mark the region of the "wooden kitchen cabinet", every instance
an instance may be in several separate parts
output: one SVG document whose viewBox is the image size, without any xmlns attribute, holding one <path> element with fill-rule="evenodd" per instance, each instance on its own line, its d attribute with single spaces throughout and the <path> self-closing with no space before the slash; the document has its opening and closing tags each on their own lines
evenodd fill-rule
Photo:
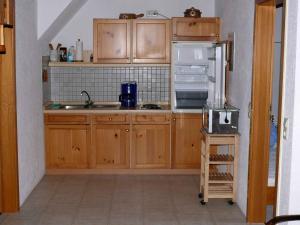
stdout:
<svg viewBox="0 0 300 225">
<path fill-rule="evenodd" d="M 173 40 L 178 41 L 197 41 L 195 40 L 204 41 L 218 41 L 220 37 L 220 18 L 216 17 L 200 18 L 192 18 L 174 17 L 176 18 L 172 18 L 173 32 Z"/>
<path fill-rule="evenodd" d="M 133 52 L 132 63 L 170 63 L 170 52 L 171 38 L 170 27 L 171 25 L 170 20 L 150 20 L 133 20 Z"/>
<path fill-rule="evenodd" d="M 172 141 L 173 139 L 172 146 L 172 168 L 185 169 L 183 168 L 189 169 L 187 168 L 194 169 L 200 169 L 200 165 L 201 145 L 202 136 L 200 131 L 202 127 L 202 115 L 198 114 L 174 114 L 172 121 Z"/>
<path fill-rule="evenodd" d="M 132 138 L 132 145 L 131 154 L 132 158 L 131 165 L 132 168 L 170 168 L 170 125 L 166 124 L 158 124 L 154 125 L 144 124 L 138 125 L 133 125 Z"/>
<path fill-rule="evenodd" d="M 142 20 L 144 19 L 132 20 L 106 19 L 94 19 L 94 63 L 170 63 L 171 29 L 171 25 L 170 20 Z"/>
<path fill-rule="evenodd" d="M 94 19 L 93 26 L 94 33 L 93 35 L 94 47 L 93 51 L 94 63 L 130 63 L 131 49 L 131 20 L 102 19 Z"/>
<path fill-rule="evenodd" d="M 130 146 L 130 125 L 102 124 L 98 124 L 93 126 L 93 139 L 92 144 L 95 149 L 95 157 L 92 158 L 96 159 L 94 163 L 96 168 L 129 168 Z"/>
<path fill-rule="evenodd" d="M 88 149 L 90 146 L 90 133 L 88 125 L 46 125 L 46 160 L 47 168 L 76 168 L 74 169 L 87 168 L 88 166 Z"/>
</svg>

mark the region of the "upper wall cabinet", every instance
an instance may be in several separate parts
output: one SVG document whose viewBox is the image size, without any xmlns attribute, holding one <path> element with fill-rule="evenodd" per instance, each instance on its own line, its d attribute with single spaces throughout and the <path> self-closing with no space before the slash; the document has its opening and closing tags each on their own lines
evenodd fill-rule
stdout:
<svg viewBox="0 0 300 225">
<path fill-rule="evenodd" d="M 136 20 L 100 19 L 94 19 L 94 63 L 170 63 L 171 25 L 169 20 L 146 20 L 140 19 Z"/>
<path fill-rule="evenodd" d="M 133 63 L 170 63 L 170 44 L 171 40 L 170 25 L 170 20 L 133 20 L 133 55 L 132 59 Z"/>
<path fill-rule="evenodd" d="M 173 30 L 173 40 L 178 41 L 182 40 L 193 41 L 199 40 L 200 41 L 218 41 L 220 37 L 220 18 L 215 17 L 207 18 L 187 18 L 179 17 L 177 18 L 172 18 Z"/>
<path fill-rule="evenodd" d="M 130 63 L 130 49 L 131 49 L 130 45 L 131 39 L 130 41 L 131 22 L 128 20 L 120 20 L 98 19 L 94 19 L 94 63 Z"/>
</svg>

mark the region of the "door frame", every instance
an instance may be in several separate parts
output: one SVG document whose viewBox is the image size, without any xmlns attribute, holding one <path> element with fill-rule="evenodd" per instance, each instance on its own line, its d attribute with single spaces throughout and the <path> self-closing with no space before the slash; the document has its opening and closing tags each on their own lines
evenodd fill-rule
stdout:
<svg viewBox="0 0 300 225">
<path fill-rule="evenodd" d="M 16 82 L 15 59 L 15 30 L 14 25 L 4 25 L 6 29 L 4 33 L 6 37 L 5 42 L 7 52 L 0 56 L 0 91 L 1 89 L 0 98 L 0 209 L 0 213 L 5 212 L 17 212 L 19 209 L 19 192 L 18 169 L 18 157 L 17 134 L 17 124 L 16 101 Z M 11 8 L 13 23 L 14 21 L 15 4 L 14 0 L 10 0 L 9 5 Z"/>
<path fill-rule="evenodd" d="M 258 223 L 266 222 L 266 205 L 270 203 L 274 205 L 274 214 L 276 211 L 276 201 L 277 183 L 278 177 L 276 177 L 275 187 L 268 187 L 268 176 L 270 121 L 272 97 L 272 88 L 274 48 L 275 24 L 276 4 L 276 0 L 256 0 L 255 8 L 254 35 L 253 60 L 252 94 L 251 107 L 250 149 L 249 158 L 248 194 L 247 209 L 247 222 Z M 278 111 L 278 126 L 277 135 L 281 138 L 281 133 L 280 126 L 282 122 L 281 117 L 282 113 L 283 67 L 281 67 L 280 76 L 279 98 Z M 282 39 L 281 50 L 281 65 L 283 65 L 284 57 L 285 9 L 285 1 L 283 1 Z M 280 138 L 278 140 L 277 145 L 276 174 L 278 176 L 278 166 L 280 147 Z"/>
</svg>

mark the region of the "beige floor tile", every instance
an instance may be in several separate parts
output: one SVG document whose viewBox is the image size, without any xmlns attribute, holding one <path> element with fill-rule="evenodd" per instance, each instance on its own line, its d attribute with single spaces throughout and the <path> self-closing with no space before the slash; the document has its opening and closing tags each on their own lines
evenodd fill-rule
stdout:
<svg viewBox="0 0 300 225">
<path fill-rule="evenodd" d="M 98 208 L 104 206 L 102 205 L 109 206 L 110 208 L 112 200 L 112 196 L 105 195 L 101 196 L 88 195 L 84 195 L 83 198 L 82 198 L 79 206 L 83 208 Z"/>
<path fill-rule="evenodd" d="M 107 218 L 102 220 L 103 219 L 95 219 L 89 218 L 81 219 L 77 219 L 77 218 L 74 220 L 72 225 L 109 225 L 108 220 L 108 216 Z"/>
<path fill-rule="evenodd" d="M 210 213 L 209 215 L 208 210 L 206 213 L 202 212 L 198 214 L 187 214 L 179 213 L 178 212 L 177 217 L 179 221 L 180 225 L 214 225 L 214 223 L 212 219 Z"/>
<path fill-rule="evenodd" d="M 95 175 L 85 176 L 87 175 L 73 176 L 45 176 L 34 190 L 22 207 L 21 212 L 16 214 L 5 214 L 4 222 L 0 220 L 0 225 L 95 225 L 246 225 L 244 216 L 236 205 L 228 205 L 226 200 L 222 199 L 210 199 L 206 205 L 202 206 L 198 197 L 199 176 L 170 176 L 148 175 L 142 176 L 138 175 L 128 176 Z"/>
<path fill-rule="evenodd" d="M 145 211 L 144 216 L 144 225 L 179 225 L 179 223 L 178 221 L 175 213 L 173 213 L 162 211 L 156 211 L 158 212 L 146 213 Z"/>
<path fill-rule="evenodd" d="M 39 222 L 38 219 L 34 218 L 15 218 L 9 217 L 5 219 L 1 224 L 2 225 L 38 225 Z"/>
<path fill-rule="evenodd" d="M 39 221 L 38 225 L 72 225 L 73 221 L 74 221 L 75 217 L 70 215 L 57 215 L 46 214 L 42 215 Z"/>
<path fill-rule="evenodd" d="M 111 209 L 111 214 L 142 214 L 143 209 L 142 206 L 142 202 L 138 203 L 120 203 L 114 204 L 113 202 Z"/>
<path fill-rule="evenodd" d="M 143 223 L 143 219 L 142 214 L 129 213 L 125 213 L 117 214 L 112 213 L 109 220 L 109 225 L 142 225 Z"/>
<path fill-rule="evenodd" d="M 102 205 L 102 207 L 96 208 L 79 208 L 76 217 L 78 219 L 89 219 L 87 218 L 94 219 L 105 219 L 109 217 L 110 211 L 110 207 L 108 206 Z"/>
</svg>

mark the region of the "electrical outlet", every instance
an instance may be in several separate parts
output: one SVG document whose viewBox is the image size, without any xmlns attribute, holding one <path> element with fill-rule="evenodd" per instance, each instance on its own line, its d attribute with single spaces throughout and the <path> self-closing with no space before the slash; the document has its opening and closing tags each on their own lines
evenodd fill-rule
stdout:
<svg viewBox="0 0 300 225">
<path fill-rule="evenodd" d="M 147 10 L 146 12 L 146 16 L 149 17 L 157 17 L 159 15 L 158 10 Z"/>
</svg>

